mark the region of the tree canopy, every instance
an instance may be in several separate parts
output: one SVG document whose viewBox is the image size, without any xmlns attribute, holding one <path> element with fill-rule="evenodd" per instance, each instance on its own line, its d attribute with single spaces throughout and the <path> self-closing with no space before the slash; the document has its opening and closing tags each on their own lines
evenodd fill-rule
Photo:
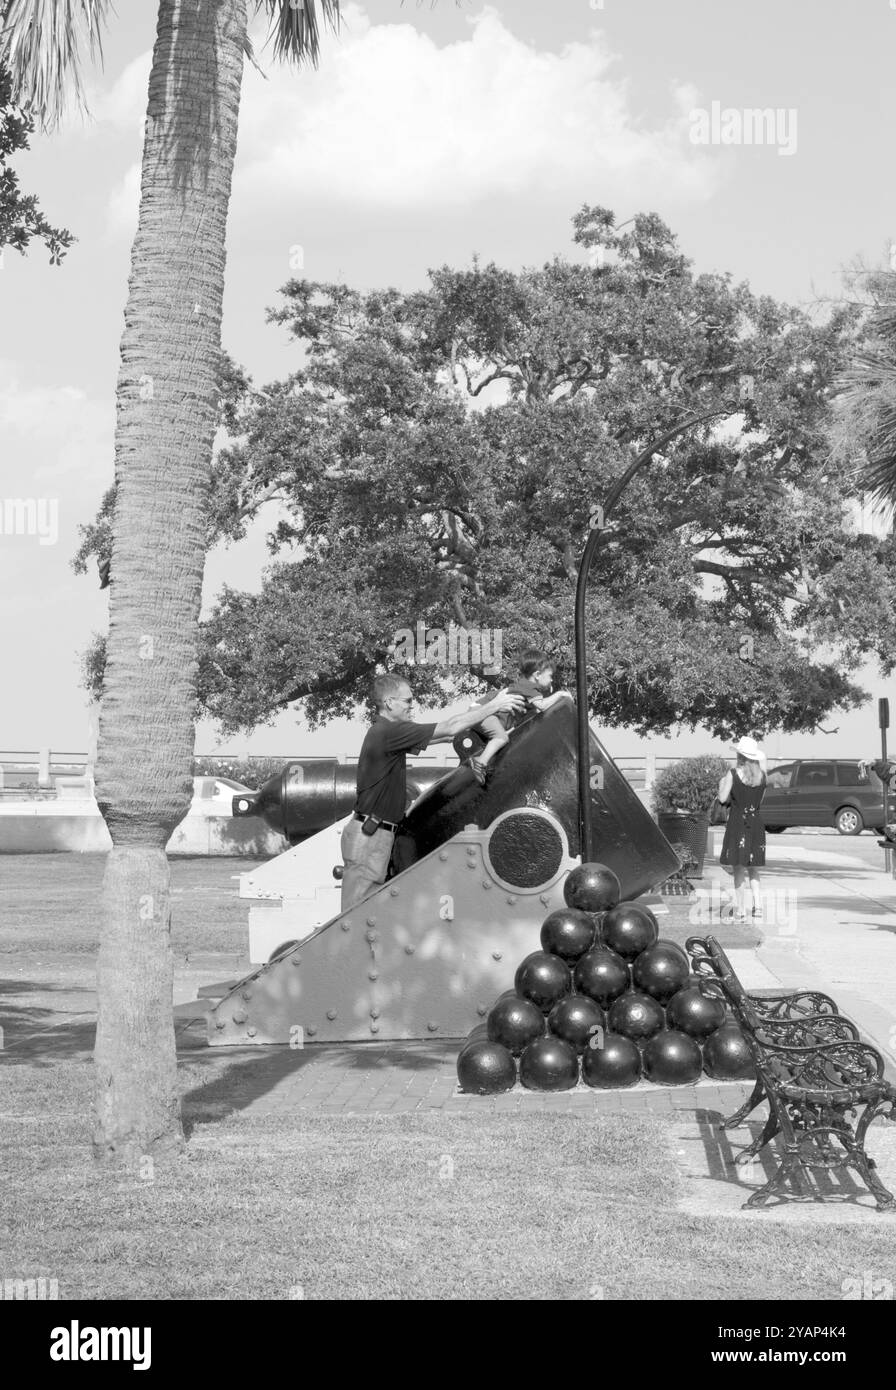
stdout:
<svg viewBox="0 0 896 1390">
<path fill-rule="evenodd" d="M 25 194 L 20 187 L 18 177 L 7 161 L 16 153 L 29 148 L 29 139 L 35 128 L 35 120 L 14 103 L 12 80 L 8 71 L 0 64 L 0 254 L 6 246 L 25 254 L 32 239 L 41 240 L 50 254 L 50 263 L 58 266 L 74 238 L 69 231 L 51 226 L 40 210 L 36 196 Z"/>
<path fill-rule="evenodd" d="M 311 724 L 354 710 L 378 668 L 403 669 L 423 702 L 444 699 L 446 677 L 457 692 L 506 679 L 524 646 L 547 647 L 572 679 L 575 574 L 590 522 L 639 452 L 691 416 L 703 421 L 663 448 L 630 482 L 609 514 L 592 571 L 588 607 L 590 704 L 597 721 L 649 733 L 700 722 L 718 735 L 811 728 L 833 711 L 865 700 L 851 673 L 872 652 L 891 670 L 895 636 L 896 560 L 892 542 L 858 534 L 844 515 L 850 480 L 832 461 L 827 433 L 833 384 L 855 348 L 858 311 L 838 305 L 822 320 L 715 274 L 696 275 L 661 219 L 645 213 L 620 230 L 610 209 L 585 206 L 573 220 L 577 256 L 516 273 L 491 264 L 433 270 L 426 290 L 360 292 L 343 285 L 291 280 L 268 318 L 293 333 L 301 363 L 289 379 L 257 391 L 233 366 L 222 390 L 235 436 L 212 465 L 212 539 L 238 540 L 263 504 L 278 503 L 278 519 L 269 539 L 272 560 L 258 594 L 225 588 L 203 630 L 200 678 L 201 707 L 228 731 L 253 728 L 298 699 Z M 449 627 L 501 631 L 504 674 L 467 666 L 402 665 L 397 633 Z"/>
</svg>

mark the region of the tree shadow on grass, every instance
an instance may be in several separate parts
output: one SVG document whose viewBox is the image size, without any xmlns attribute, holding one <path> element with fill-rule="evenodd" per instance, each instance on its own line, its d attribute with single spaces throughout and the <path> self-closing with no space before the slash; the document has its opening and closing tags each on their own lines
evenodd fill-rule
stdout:
<svg viewBox="0 0 896 1390">
<path fill-rule="evenodd" d="M 377 1072 L 399 1071 L 414 1074 L 452 1072 L 460 1041 L 316 1044 L 295 1051 L 286 1045 L 219 1049 L 209 1047 L 195 1035 L 185 1047 L 182 1033 L 179 1054 L 181 1063 L 206 1068 L 209 1074 L 182 1096 L 184 1130 L 187 1135 L 200 1125 L 217 1122 L 235 1112 L 242 1111 L 278 1087 L 295 1085 L 296 1104 L 308 1093 L 312 1079 L 334 1088 L 349 1076 L 373 1077 Z"/>
<path fill-rule="evenodd" d="M 0 1064 L 48 1067 L 67 1060 L 82 1060 L 93 1051 L 96 1029 L 95 1007 L 80 1014 L 61 1014 L 59 1010 L 36 1006 L 4 1005 L 0 1009 L 0 1027 L 3 1031 Z M 93 1000 L 94 991 L 90 989 L 74 989 L 17 982 L 12 988 L 3 987 L 5 993 L 58 992 L 68 994 L 83 994 Z"/>
</svg>

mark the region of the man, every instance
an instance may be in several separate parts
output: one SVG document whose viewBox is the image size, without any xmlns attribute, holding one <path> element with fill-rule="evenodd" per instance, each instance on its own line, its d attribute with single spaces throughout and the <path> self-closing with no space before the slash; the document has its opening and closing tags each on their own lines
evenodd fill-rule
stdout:
<svg viewBox="0 0 896 1390">
<path fill-rule="evenodd" d="M 525 702 L 521 696 L 501 692 L 488 703 L 454 715 L 437 714 L 429 724 L 413 723 L 408 717 L 414 699 L 408 681 L 395 675 L 380 675 L 373 681 L 373 698 L 378 714 L 363 742 L 357 770 L 357 798 L 353 817 L 344 828 L 341 843 L 344 866 L 342 882 L 342 911 L 348 910 L 385 883 L 396 830 L 406 810 L 406 754 L 420 752 L 431 743 L 448 742 L 489 715 L 520 712 Z"/>
</svg>

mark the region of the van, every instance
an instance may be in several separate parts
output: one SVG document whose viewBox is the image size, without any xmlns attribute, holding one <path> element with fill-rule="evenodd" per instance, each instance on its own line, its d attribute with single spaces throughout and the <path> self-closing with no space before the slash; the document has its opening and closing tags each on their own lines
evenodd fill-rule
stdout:
<svg viewBox="0 0 896 1390">
<path fill-rule="evenodd" d="M 881 780 L 865 761 L 834 759 L 803 759 L 775 766 L 767 773 L 767 785 L 760 811 L 761 818 L 768 832 L 778 833 L 790 827 L 833 826 L 843 835 L 857 835 L 867 827 L 882 835 L 885 821 L 884 790 Z"/>
</svg>

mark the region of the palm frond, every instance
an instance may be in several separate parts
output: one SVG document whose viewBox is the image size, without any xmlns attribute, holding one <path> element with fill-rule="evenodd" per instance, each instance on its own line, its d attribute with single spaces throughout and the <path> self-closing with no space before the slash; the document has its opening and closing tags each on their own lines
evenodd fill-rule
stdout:
<svg viewBox="0 0 896 1390">
<path fill-rule="evenodd" d="M 12 79 L 14 100 L 36 118 L 44 129 L 52 128 L 61 119 L 68 95 L 72 95 L 80 108 L 85 109 L 82 67 L 86 49 L 92 61 L 102 62 L 101 36 L 112 8 L 112 0 L 3 0 L 0 16 L 0 63 L 8 69 Z"/>
<path fill-rule="evenodd" d="M 275 59 L 297 63 L 310 62 L 317 67 L 320 45 L 319 10 L 321 19 L 338 34 L 341 21 L 339 0 L 256 0 L 256 12 L 264 10 L 270 15 L 272 22 L 271 35 Z"/>
<path fill-rule="evenodd" d="M 869 493 L 876 501 L 892 506 L 896 501 L 896 358 L 885 351 L 858 353 L 840 376 L 837 403 L 840 413 L 846 417 L 849 436 L 863 448 L 865 461 L 857 470 L 855 484 L 862 491 Z"/>
</svg>

